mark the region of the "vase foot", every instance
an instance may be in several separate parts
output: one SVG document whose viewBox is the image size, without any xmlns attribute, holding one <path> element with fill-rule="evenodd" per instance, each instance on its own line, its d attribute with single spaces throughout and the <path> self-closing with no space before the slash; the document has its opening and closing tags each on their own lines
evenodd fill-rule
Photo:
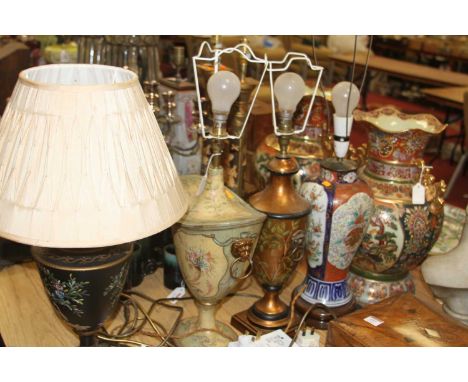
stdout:
<svg viewBox="0 0 468 382">
<path fill-rule="evenodd" d="M 340 317 L 352 312 L 356 309 L 356 301 L 353 297 L 352 299 L 343 305 L 335 307 L 326 307 L 325 305 L 321 304 L 313 309 L 312 309 L 307 318 L 306 321 L 308 325 L 311 325 L 317 329 L 328 330 L 328 323 L 335 318 Z M 300 311 L 299 318 L 308 311 L 312 304 L 301 297 L 300 296 L 296 303 L 296 308 L 299 313 Z"/>
<path fill-rule="evenodd" d="M 227 325 L 217 320 L 215 321 L 216 329 L 208 329 L 200 328 L 198 317 L 193 317 L 181 321 L 177 327 L 174 334 L 174 341 L 177 346 L 182 347 L 222 347 L 226 346 L 231 342 L 237 340 L 238 336 L 234 330 Z"/>
<path fill-rule="evenodd" d="M 352 272 L 349 273 L 348 285 L 355 297 L 358 304 L 364 306 L 376 303 L 396 295 L 407 292 L 414 293 L 415 291 L 415 286 L 410 273 L 399 279 L 386 281 L 367 278 Z"/>
<path fill-rule="evenodd" d="M 280 301 L 282 304 L 281 309 L 277 313 L 271 314 L 266 313 L 258 309 L 255 303 L 247 312 L 247 317 L 255 326 L 269 330 L 273 330 L 283 328 L 288 324 L 289 320 L 289 316 L 290 310 L 288 306 Z"/>
<path fill-rule="evenodd" d="M 98 340 L 95 334 L 89 334 L 87 335 L 79 335 L 80 344 L 78 345 L 81 347 L 94 347 L 98 345 Z"/>
</svg>

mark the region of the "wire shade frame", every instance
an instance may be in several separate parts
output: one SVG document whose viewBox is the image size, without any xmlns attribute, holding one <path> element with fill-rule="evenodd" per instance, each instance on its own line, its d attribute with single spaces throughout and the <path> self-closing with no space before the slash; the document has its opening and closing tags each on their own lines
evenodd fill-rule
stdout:
<svg viewBox="0 0 468 382">
<path fill-rule="evenodd" d="M 83 248 L 107 246 L 129 242 L 155 234 L 170 226 L 181 218 L 187 209 L 187 198 L 156 120 L 146 100 L 136 75 L 128 70 L 110 66 L 65 64 L 37 67 L 22 71 L 0 124 L 0 236 L 22 243 L 39 246 L 63 248 Z"/>
</svg>

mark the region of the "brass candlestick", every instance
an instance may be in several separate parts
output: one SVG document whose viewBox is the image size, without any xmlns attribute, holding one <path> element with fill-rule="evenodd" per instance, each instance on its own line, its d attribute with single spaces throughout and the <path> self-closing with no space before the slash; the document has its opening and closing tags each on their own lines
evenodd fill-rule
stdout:
<svg viewBox="0 0 468 382">
<path fill-rule="evenodd" d="M 155 80 L 150 81 L 146 80 L 143 84 L 143 88 L 145 96 L 156 118 L 158 118 L 160 114 L 160 97 L 158 91 L 159 82 Z"/>
<path fill-rule="evenodd" d="M 174 46 L 173 53 L 173 63 L 176 69 L 176 81 L 178 82 L 182 81 L 182 78 L 181 71 L 185 65 L 185 50 L 184 46 Z"/>
</svg>

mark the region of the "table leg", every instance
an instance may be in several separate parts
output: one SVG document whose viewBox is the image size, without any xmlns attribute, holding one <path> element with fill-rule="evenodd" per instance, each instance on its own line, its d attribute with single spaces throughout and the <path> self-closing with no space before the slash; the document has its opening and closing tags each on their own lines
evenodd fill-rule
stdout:
<svg viewBox="0 0 468 382">
<path fill-rule="evenodd" d="M 463 170 L 465 165 L 468 158 L 468 154 L 466 151 L 460 159 L 454 172 L 451 177 L 446 189 L 446 191 L 444 195 L 444 199 L 447 199 L 454 186 L 456 182 Z"/>
<path fill-rule="evenodd" d="M 335 65 L 335 61 L 331 60 L 331 62 L 329 70 L 329 83 L 331 84 L 333 83 L 334 73 Z"/>
</svg>

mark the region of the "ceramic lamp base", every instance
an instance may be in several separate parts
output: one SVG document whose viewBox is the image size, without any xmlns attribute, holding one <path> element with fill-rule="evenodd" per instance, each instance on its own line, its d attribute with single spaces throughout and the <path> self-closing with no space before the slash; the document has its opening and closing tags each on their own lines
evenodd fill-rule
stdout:
<svg viewBox="0 0 468 382">
<path fill-rule="evenodd" d="M 193 317 L 181 321 L 178 326 L 174 334 L 176 338 L 174 341 L 177 346 L 188 347 L 223 347 L 227 346 L 229 342 L 236 341 L 238 337 L 234 330 L 227 325 L 215 319 L 215 327 L 212 329 L 205 329 L 200 327 L 199 318 L 197 317 Z"/>
<path fill-rule="evenodd" d="M 349 275 L 348 284 L 355 297 L 358 304 L 364 306 L 376 303 L 396 295 L 407 292 L 415 293 L 415 286 L 412 277 L 409 273 L 400 278 L 389 280 L 379 280 L 366 277 L 357 274 L 351 271 Z"/>
</svg>

